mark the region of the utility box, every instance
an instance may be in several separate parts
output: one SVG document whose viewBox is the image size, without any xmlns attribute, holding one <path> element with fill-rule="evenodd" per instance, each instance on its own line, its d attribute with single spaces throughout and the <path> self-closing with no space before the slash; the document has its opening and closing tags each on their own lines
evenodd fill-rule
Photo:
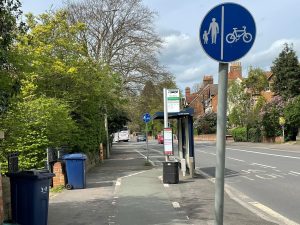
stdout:
<svg viewBox="0 0 300 225">
<path fill-rule="evenodd" d="M 164 162 L 163 165 L 163 183 L 171 184 L 175 184 L 179 183 L 179 172 L 178 165 L 179 167 L 179 162 Z"/>
</svg>

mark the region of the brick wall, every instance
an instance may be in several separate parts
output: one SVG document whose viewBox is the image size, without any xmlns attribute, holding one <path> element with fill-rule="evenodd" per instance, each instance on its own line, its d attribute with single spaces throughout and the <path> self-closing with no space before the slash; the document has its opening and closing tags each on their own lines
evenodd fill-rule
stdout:
<svg viewBox="0 0 300 225">
<path fill-rule="evenodd" d="M 194 136 L 194 140 L 199 141 L 216 141 L 216 134 L 205 134 L 203 135 L 196 135 Z"/>
<path fill-rule="evenodd" d="M 3 197 L 2 182 L 2 177 L 0 173 L 0 224 L 2 224 L 4 219 L 4 212 Z"/>
<path fill-rule="evenodd" d="M 263 137 L 263 138 L 262 142 L 265 143 L 283 143 L 283 137 L 281 136 L 277 136 L 279 137 Z"/>
<path fill-rule="evenodd" d="M 55 175 L 55 177 L 53 177 L 53 187 L 64 186 L 65 184 L 65 176 L 63 168 L 63 164 L 60 162 L 56 162 L 53 166 L 53 172 Z"/>
</svg>

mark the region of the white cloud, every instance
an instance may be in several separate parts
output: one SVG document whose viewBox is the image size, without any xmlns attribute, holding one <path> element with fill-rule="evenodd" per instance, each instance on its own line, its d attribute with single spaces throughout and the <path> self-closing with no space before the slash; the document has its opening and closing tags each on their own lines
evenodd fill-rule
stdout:
<svg viewBox="0 0 300 225">
<path fill-rule="evenodd" d="M 166 66 L 171 73 L 175 76 L 178 87 L 182 89 L 188 86 L 191 87 L 195 84 L 202 82 L 203 76 L 206 75 L 212 75 L 214 78 L 214 83 L 218 83 L 218 63 L 207 57 L 202 49 L 201 49 L 199 41 L 194 37 L 178 32 L 180 31 L 170 30 L 162 32 L 165 36 L 163 36 L 164 43 L 159 58 L 161 64 Z M 243 68 L 243 76 L 247 77 L 250 66 L 262 68 L 264 70 L 269 70 L 274 60 L 282 50 L 284 46 L 284 43 L 293 43 L 293 48 L 299 56 L 300 54 L 300 39 L 280 39 L 276 40 L 264 49 L 260 48 L 262 50 L 253 49 L 243 58 L 240 60 Z"/>
<path fill-rule="evenodd" d="M 278 57 L 283 48 L 285 43 L 292 44 L 293 44 L 293 48 L 299 57 L 300 49 L 300 39 L 281 39 L 273 42 L 267 49 L 260 51 L 252 53 L 250 53 L 245 57 L 246 58 L 241 60 L 243 65 L 244 72 L 244 76 L 246 76 L 248 71 L 249 66 L 257 67 L 261 68 L 265 70 L 269 70 L 272 65 L 274 60 Z"/>
<path fill-rule="evenodd" d="M 177 65 L 175 66 L 181 65 L 190 64 L 195 62 L 195 60 L 199 60 L 200 57 L 201 59 L 201 51 L 199 42 L 193 37 L 189 36 L 189 35 L 173 31 L 175 32 L 171 33 L 170 33 L 166 36 L 162 37 L 163 41 L 164 41 L 163 45 L 163 49 L 161 50 L 160 61 L 164 64 L 173 65 Z"/>
</svg>

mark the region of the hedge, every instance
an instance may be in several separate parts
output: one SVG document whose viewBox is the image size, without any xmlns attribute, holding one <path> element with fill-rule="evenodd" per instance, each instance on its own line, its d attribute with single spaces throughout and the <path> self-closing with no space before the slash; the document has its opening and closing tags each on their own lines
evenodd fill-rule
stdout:
<svg viewBox="0 0 300 225">
<path fill-rule="evenodd" d="M 250 128 L 248 132 L 248 140 L 252 142 L 261 142 L 262 137 L 261 136 L 261 132 L 259 128 Z"/>
<path fill-rule="evenodd" d="M 232 134 L 234 141 L 239 142 L 246 142 L 247 140 L 247 129 L 244 127 L 240 127 L 236 128 L 232 130 Z"/>
</svg>

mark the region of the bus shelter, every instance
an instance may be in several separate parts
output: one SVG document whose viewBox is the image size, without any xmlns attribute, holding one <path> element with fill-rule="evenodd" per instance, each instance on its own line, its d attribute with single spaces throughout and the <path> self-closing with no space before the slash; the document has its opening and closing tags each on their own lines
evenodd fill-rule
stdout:
<svg viewBox="0 0 300 225">
<path fill-rule="evenodd" d="M 186 171 L 189 176 L 193 177 L 195 168 L 194 146 L 193 125 L 193 120 L 194 108 L 186 108 L 180 112 L 174 113 L 168 113 L 168 120 L 177 120 L 177 131 L 175 130 L 172 132 L 177 133 L 178 141 L 178 154 L 175 153 L 176 149 L 174 149 L 174 158 L 181 163 L 181 170 L 185 176 Z M 156 112 L 153 116 L 153 120 L 164 120 L 164 112 Z"/>
</svg>

